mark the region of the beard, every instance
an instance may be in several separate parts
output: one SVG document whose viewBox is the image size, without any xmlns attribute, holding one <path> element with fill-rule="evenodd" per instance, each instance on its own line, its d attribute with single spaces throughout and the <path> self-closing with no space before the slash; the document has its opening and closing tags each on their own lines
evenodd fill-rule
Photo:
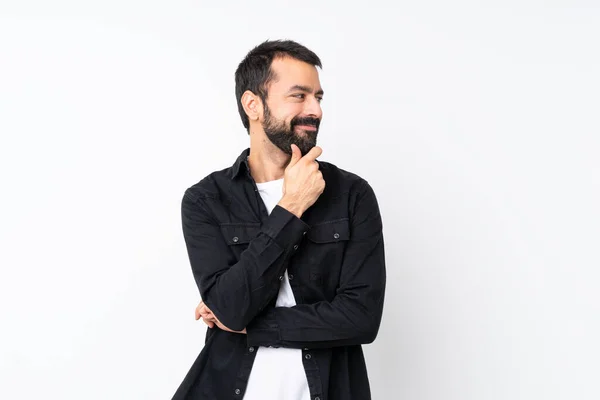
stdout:
<svg viewBox="0 0 600 400">
<path fill-rule="evenodd" d="M 291 155 L 292 151 L 290 145 L 294 144 L 298 146 L 303 156 L 309 152 L 316 144 L 320 120 L 316 118 L 308 117 L 296 117 L 291 120 L 289 126 L 282 120 L 278 120 L 272 116 L 267 106 L 265 105 L 264 121 L 262 125 L 265 133 L 268 138 L 272 143 L 286 154 Z M 294 128 L 299 125 L 313 126 L 317 129 L 313 130 L 304 130 L 302 135 L 296 133 Z"/>
</svg>

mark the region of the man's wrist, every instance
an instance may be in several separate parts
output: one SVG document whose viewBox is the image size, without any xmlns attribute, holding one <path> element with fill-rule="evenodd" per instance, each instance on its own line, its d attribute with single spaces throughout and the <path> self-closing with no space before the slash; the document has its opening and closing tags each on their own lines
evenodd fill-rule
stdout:
<svg viewBox="0 0 600 400">
<path fill-rule="evenodd" d="M 292 200 L 286 198 L 282 198 L 279 202 L 278 205 L 293 214 L 297 217 L 300 218 L 304 212 L 305 211 L 303 207 L 297 203 Z"/>
</svg>

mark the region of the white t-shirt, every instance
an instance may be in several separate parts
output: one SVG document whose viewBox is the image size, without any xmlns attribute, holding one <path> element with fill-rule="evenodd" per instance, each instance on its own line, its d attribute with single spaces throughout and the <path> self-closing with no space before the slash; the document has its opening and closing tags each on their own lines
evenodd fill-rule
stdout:
<svg viewBox="0 0 600 400">
<path fill-rule="evenodd" d="M 303 366 L 301 349 L 258 347 L 256 357 L 249 378 L 244 400 L 310 400 L 310 394 L 306 374 Z M 283 187 L 283 179 L 271 181 L 257 184 L 258 190 L 269 214 L 281 199 Z M 289 281 L 287 269 L 281 282 L 275 307 L 290 307 L 297 304 Z"/>
</svg>

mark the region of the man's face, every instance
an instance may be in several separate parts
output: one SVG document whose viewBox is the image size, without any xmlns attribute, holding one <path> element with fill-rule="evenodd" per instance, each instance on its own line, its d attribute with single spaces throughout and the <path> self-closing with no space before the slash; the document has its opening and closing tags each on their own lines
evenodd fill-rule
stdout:
<svg viewBox="0 0 600 400">
<path fill-rule="evenodd" d="M 271 142 L 284 152 L 291 155 L 290 144 L 297 144 L 303 156 L 316 145 L 319 126 L 322 117 L 321 102 L 323 95 L 316 67 L 304 62 L 287 57 L 274 59 L 271 67 L 276 75 L 276 79 L 272 81 L 268 89 L 268 97 L 264 106 L 264 117 L 262 123 L 264 131 Z"/>
</svg>

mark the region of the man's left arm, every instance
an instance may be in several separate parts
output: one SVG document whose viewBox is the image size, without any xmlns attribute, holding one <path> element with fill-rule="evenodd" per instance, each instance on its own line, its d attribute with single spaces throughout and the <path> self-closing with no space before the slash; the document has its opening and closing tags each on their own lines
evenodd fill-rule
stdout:
<svg viewBox="0 0 600 400">
<path fill-rule="evenodd" d="M 337 293 L 331 302 L 323 301 L 311 304 L 301 304 L 291 307 L 273 307 L 256 316 L 247 327 L 248 346 L 265 346 L 299 348 L 325 348 L 372 343 L 377 335 L 382 317 L 386 279 L 384 248 L 381 217 L 376 197 L 370 185 L 364 180 L 351 224 L 351 236 L 345 251 Z"/>
</svg>

